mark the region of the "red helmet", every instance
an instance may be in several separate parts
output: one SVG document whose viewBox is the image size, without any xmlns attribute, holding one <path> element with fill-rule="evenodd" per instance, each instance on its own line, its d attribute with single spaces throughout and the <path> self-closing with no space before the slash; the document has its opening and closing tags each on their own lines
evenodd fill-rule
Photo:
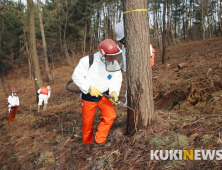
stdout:
<svg viewBox="0 0 222 170">
<path fill-rule="evenodd" d="M 18 91 L 16 89 L 12 89 L 12 93 L 13 92 L 17 93 Z"/>
<path fill-rule="evenodd" d="M 106 39 L 102 41 L 99 44 L 99 49 L 101 54 L 105 57 L 107 61 L 112 61 L 116 60 L 118 56 L 117 55 L 121 54 L 122 51 L 114 41 L 110 39 Z"/>
</svg>

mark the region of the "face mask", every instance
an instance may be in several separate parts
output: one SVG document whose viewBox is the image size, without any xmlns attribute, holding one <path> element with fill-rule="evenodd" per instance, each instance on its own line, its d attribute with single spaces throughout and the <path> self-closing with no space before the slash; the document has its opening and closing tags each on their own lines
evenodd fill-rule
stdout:
<svg viewBox="0 0 222 170">
<path fill-rule="evenodd" d="M 110 72 L 115 72 L 120 70 L 123 69 L 122 54 L 120 54 L 122 53 L 118 54 L 115 56 L 109 56 L 109 57 L 107 56 L 105 57 L 101 55 L 100 59 L 101 57 L 101 59 L 104 63 L 107 71 Z M 115 60 L 112 59 L 116 58 L 115 59 Z"/>
</svg>

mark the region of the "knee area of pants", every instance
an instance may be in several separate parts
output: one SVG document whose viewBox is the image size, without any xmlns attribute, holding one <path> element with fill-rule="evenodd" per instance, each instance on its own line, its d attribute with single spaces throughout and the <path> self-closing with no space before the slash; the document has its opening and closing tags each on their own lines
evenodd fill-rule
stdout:
<svg viewBox="0 0 222 170">
<path fill-rule="evenodd" d="M 116 117 L 116 114 L 114 115 L 109 116 L 110 121 L 114 121 Z"/>
</svg>

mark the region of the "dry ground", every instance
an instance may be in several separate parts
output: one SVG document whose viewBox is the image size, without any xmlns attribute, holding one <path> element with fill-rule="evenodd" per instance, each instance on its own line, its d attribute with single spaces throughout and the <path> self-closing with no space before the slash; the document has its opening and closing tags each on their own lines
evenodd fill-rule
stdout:
<svg viewBox="0 0 222 170">
<path fill-rule="evenodd" d="M 139 131 L 133 136 L 128 136 L 124 135 L 126 124 L 126 108 L 119 106 L 115 106 L 117 113 L 117 117 L 114 124 L 111 129 L 108 139 L 114 145 L 110 148 L 104 149 L 94 149 L 89 155 L 81 142 L 81 103 L 79 94 L 73 93 L 65 90 L 65 85 L 70 79 L 79 56 L 72 66 L 61 66 L 57 63 L 53 72 L 54 81 L 43 84 L 52 86 L 52 94 L 49 102 L 47 111 L 39 113 L 36 112 L 36 101 L 34 81 L 28 79 L 28 68 L 25 67 L 15 70 L 0 80 L 4 81 L 0 86 L 0 165 L 0 169 L 11 170 L 56 169 L 60 170 L 81 169 L 174 169 L 222 169 L 221 161 L 192 161 L 188 160 L 184 161 L 150 161 L 150 149 L 214 149 L 216 150 L 221 149 L 222 144 L 220 139 L 222 110 L 221 104 L 222 98 L 222 38 L 214 38 L 208 40 L 184 43 L 176 46 L 167 48 L 166 64 L 161 64 L 161 49 L 156 48 L 156 63 L 153 69 L 153 81 L 155 112 L 155 119 L 152 125 L 141 131 Z M 21 107 L 18 110 L 14 124 L 10 126 L 7 121 L 7 109 L 3 106 L 6 99 L 11 93 L 12 88 L 18 89 Z M 99 116 L 99 111 L 97 111 L 94 125 L 95 129 L 100 121 Z M 124 102 L 125 80 L 121 92 L 120 99 Z M 184 63 L 185 67 L 180 69 L 178 65 Z M 45 74 L 42 68 L 43 81 L 45 79 Z"/>
</svg>

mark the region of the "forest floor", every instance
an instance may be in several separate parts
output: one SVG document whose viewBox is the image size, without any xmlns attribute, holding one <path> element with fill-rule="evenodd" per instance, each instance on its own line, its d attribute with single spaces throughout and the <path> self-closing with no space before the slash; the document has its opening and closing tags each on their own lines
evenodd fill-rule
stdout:
<svg viewBox="0 0 222 170">
<path fill-rule="evenodd" d="M 162 52 L 160 48 L 156 48 L 156 61 L 153 70 L 153 83 L 155 111 L 155 117 L 153 122 L 145 129 L 139 131 L 133 136 L 125 136 L 127 109 L 119 105 L 115 106 L 117 117 L 111 129 L 108 137 L 108 141 L 112 142 L 112 147 L 108 148 L 98 149 L 94 148 L 90 154 L 82 144 L 81 133 L 81 104 L 80 95 L 66 90 L 65 85 L 69 81 L 80 56 L 76 58 L 75 62 L 70 66 L 55 64 L 53 73 L 54 79 L 52 82 L 46 82 L 44 70 L 42 68 L 43 85 L 50 85 L 52 89 L 52 94 L 49 102 L 47 111 L 37 113 L 35 85 L 33 80 L 29 80 L 27 67 L 20 68 L 1 78 L 0 93 L 0 169 L 9 170 L 19 170 L 48 169 L 53 170 L 90 169 L 124 169 L 222 169 L 222 162 L 215 159 L 213 160 L 202 160 L 198 161 L 190 160 L 150 160 L 150 150 L 221 150 L 222 144 L 220 137 L 222 129 L 222 38 L 214 38 L 202 41 L 182 43 L 176 46 L 167 47 L 166 54 L 166 64 L 161 64 L 161 56 Z M 13 88 L 15 88 L 19 91 L 18 95 L 20 99 L 20 107 L 17 112 L 16 118 L 13 124 L 9 125 L 7 121 L 8 117 L 8 110 L 4 105 L 6 98 L 10 95 Z M 100 122 L 99 115 L 99 110 L 97 110 L 94 123 L 94 130 Z M 124 95 L 125 91 L 125 79 L 121 91 L 120 100 L 125 101 Z"/>
</svg>

